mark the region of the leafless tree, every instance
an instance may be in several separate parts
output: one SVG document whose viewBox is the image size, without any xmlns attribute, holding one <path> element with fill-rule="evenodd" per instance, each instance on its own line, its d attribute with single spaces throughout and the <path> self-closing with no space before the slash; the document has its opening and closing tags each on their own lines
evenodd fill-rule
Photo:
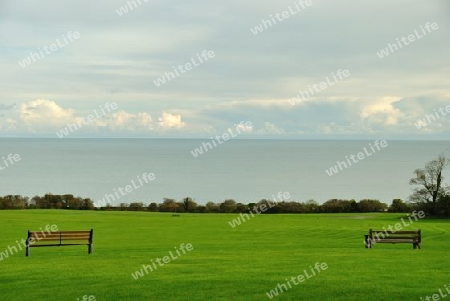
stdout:
<svg viewBox="0 0 450 301">
<path fill-rule="evenodd" d="M 443 155 L 440 155 L 438 158 L 427 163 L 423 169 L 417 169 L 414 171 L 415 177 L 410 180 L 410 185 L 414 185 L 419 186 L 414 189 L 414 193 L 410 197 L 410 201 L 414 203 L 423 203 L 436 204 L 440 198 L 446 195 L 447 190 L 443 183 L 444 178 L 443 175 L 443 170 L 450 164 L 450 160 Z"/>
</svg>

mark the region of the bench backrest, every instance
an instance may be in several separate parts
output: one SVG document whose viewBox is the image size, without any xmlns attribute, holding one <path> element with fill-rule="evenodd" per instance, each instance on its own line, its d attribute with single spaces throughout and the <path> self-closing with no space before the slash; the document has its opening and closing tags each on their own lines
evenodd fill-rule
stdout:
<svg viewBox="0 0 450 301">
<path fill-rule="evenodd" d="M 374 230 L 370 229 L 369 233 L 369 237 L 372 239 L 379 239 L 377 240 L 384 239 L 413 239 L 419 241 L 417 242 L 421 242 L 421 230 L 413 231 L 388 231 Z"/>
</svg>

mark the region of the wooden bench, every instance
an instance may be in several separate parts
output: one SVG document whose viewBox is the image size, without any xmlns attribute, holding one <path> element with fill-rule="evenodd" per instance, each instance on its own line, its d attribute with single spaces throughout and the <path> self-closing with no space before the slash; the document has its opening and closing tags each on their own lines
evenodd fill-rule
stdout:
<svg viewBox="0 0 450 301">
<path fill-rule="evenodd" d="M 365 240 L 366 248 L 372 248 L 372 245 L 376 243 L 389 243 L 393 244 L 400 243 L 411 243 L 414 249 L 418 248 L 421 249 L 421 230 L 413 231 L 381 231 L 369 229 L 369 235 L 365 235 Z"/>
<path fill-rule="evenodd" d="M 28 231 L 26 243 L 26 256 L 29 256 L 29 248 L 34 247 L 42 247 L 63 246 L 88 245 L 88 254 L 92 254 L 93 240 L 93 228 L 89 231 L 60 231 L 52 232 L 32 231 Z"/>
</svg>

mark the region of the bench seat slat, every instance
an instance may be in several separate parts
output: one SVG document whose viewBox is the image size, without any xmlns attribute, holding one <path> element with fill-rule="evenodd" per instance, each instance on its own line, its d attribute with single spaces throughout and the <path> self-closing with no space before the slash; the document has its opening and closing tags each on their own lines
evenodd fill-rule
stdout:
<svg viewBox="0 0 450 301">
<path fill-rule="evenodd" d="M 389 231 L 373 230 L 372 231 L 373 234 L 377 233 L 381 233 L 385 234 L 388 233 L 389 235 L 404 234 L 416 234 L 419 232 L 417 231 L 397 231 L 393 232 Z"/>
<path fill-rule="evenodd" d="M 378 244 L 381 243 L 386 243 L 390 244 L 393 243 L 400 243 L 404 242 L 405 243 L 409 243 L 409 244 L 417 241 L 413 240 L 407 239 L 385 239 L 383 240 L 376 241 L 374 242 Z"/>
<path fill-rule="evenodd" d="M 39 232 L 35 232 L 37 233 L 30 233 L 31 235 L 29 236 L 36 237 L 52 236 L 58 236 L 61 234 L 53 232 L 49 233 L 45 233 L 43 234 Z"/>
<path fill-rule="evenodd" d="M 62 237 L 67 236 L 90 236 L 90 234 L 88 233 L 79 233 L 81 234 L 75 233 L 64 233 L 60 234 Z"/>
<path fill-rule="evenodd" d="M 75 233 L 84 234 L 90 234 L 90 231 L 53 231 L 49 233 L 50 232 L 42 231 L 30 231 L 31 234 L 37 234 L 41 235 L 46 234 L 46 235 L 51 234 L 70 234 L 77 234 Z"/>
<path fill-rule="evenodd" d="M 67 234 L 51 233 L 52 234 L 41 235 L 43 234 L 38 235 L 40 234 L 29 235 L 32 237 L 40 238 L 47 237 L 57 237 L 76 236 L 85 237 L 89 237 L 90 235 L 85 233 L 81 234 Z"/>
<path fill-rule="evenodd" d="M 81 245 L 85 246 L 86 245 L 90 245 L 85 243 L 83 244 L 60 244 L 62 245 L 58 244 L 45 244 L 31 245 L 28 247 L 42 247 L 59 246 L 68 246 Z"/>
<path fill-rule="evenodd" d="M 61 238 L 68 237 L 90 237 L 90 235 L 88 234 L 76 234 L 64 235 L 56 234 L 53 234 L 49 235 L 41 235 L 29 236 L 37 239 L 41 238 L 54 237 L 63 237 Z"/>
<path fill-rule="evenodd" d="M 49 238 L 45 237 L 47 238 L 43 238 L 35 240 L 34 241 L 35 243 L 41 241 L 56 241 L 77 240 L 89 240 L 89 237 L 79 238 L 81 237 L 66 237 L 61 239 L 58 237 L 53 238 Z"/>
<path fill-rule="evenodd" d="M 398 239 L 410 239 L 408 240 L 416 239 L 419 237 L 417 236 L 397 236 L 393 237 L 395 236 L 384 237 L 384 238 L 382 237 L 378 238 L 375 236 L 371 239 L 376 240 L 381 240 Z"/>
</svg>

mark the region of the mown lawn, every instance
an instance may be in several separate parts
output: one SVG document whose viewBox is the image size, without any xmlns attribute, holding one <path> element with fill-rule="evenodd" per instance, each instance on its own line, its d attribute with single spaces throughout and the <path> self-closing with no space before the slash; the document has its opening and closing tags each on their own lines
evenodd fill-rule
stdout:
<svg viewBox="0 0 450 301">
<path fill-rule="evenodd" d="M 419 220 L 403 230 L 422 229 L 423 250 L 414 250 L 410 244 L 378 244 L 372 249 L 364 249 L 363 239 L 369 228 L 380 229 L 399 222 L 400 214 L 331 214 L 309 215 L 257 215 L 234 229 L 227 223 L 239 215 L 213 214 L 182 214 L 178 217 L 163 213 L 36 210 L 18 211 L 0 211 L 0 252 L 17 245 L 16 240 L 26 239 L 26 230 L 37 230 L 56 223 L 59 230 L 94 230 L 94 253 L 88 256 L 86 246 L 69 247 L 33 248 L 28 258 L 23 250 L 0 261 L 0 291 L 2 300 L 82 300 L 84 295 L 93 295 L 98 300 L 270 300 L 266 293 L 293 276 L 297 277 L 317 262 L 328 264 L 328 269 L 280 294 L 273 300 L 418 300 L 450 285 L 448 252 L 450 248 L 450 222 L 443 220 Z M 154 261 L 179 248 L 181 243 L 192 244 L 193 250 L 135 280 L 131 274 Z"/>
</svg>

